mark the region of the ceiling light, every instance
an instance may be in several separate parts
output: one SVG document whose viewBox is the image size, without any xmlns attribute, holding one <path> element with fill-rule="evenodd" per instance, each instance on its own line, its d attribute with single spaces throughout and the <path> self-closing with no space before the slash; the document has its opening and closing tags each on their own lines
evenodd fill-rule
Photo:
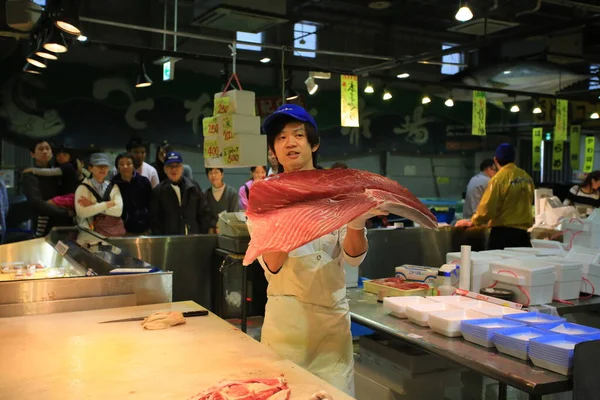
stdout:
<svg viewBox="0 0 600 400">
<path fill-rule="evenodd" d="M 515 104 L 510 108 L 510 112 L 515 113 L 521 112 L 520 111 L 520 109 L 518 105 L 516 104 Z"/>
<path fill-rule="evenodd" d="M 23 69 L 23 71 L 29 73 L 37 75 L 41 74 L 41 70 L 29 63 L 26 63 Z"/>
<path fill-rule="evenodd" d="M 27 62 L 38 68 L 47 68 L 47 60 L 33 53 L 26 57 Z"/>
<path fill-rule="evenodd" d="M 317 91 L 319 87 L 317 83 L 316 85 L 315 79 L 311 76 L 309 76 L 304 82 L 307 88 L 308 93 L 311 95 L 315 94 Z"/>
<path fill-rule="evenodd" d="M 383 91 L 385 92 L 384 93 L 382 98 L 386 101 L 392 99 L 392 95 L 387 89 Z"/>
<path fill-rule="evenodd" d="M 367 85 L 365 87 L 364 92 L 368 94 L 370 94 L 374 93 L 374 89 L 373 85 L 369 82 L 367 82 Z"/>
<path fill-rule="evenodd" d="M 77 7 L 78 1 L 70 0 L 72 1 L 62 1 L 65 5 L 65 7 L 59 10 L 56 14 L 52 16 L 56 26 L 63 31 L 73 35 L 77 36 L 81 35 L 80 22 L 79 16 L 77 11 Z"/>
<path fill-rule="evenodd" d="M 77 38 L 78 41 L 83 42 L 87 41 L 88 39 L 88 37 L 84 35 L 79 35 Z"/>
<path fill-rule="evenodd" d="M 261 59 L 260 62 L 263 63 L 268 63 L 272 60 L 269 57 L 265 57 Z"/>
<path fill-rule="evenodd" d="M 511 73 L 511 71 L 510 70 L 506 70 L 502 72 L 504 73 L 503 74 L 507 75 Z"/>
<path fill-rule="evenodd" d="M 461 7 L 460 7 L 455 16 L 455 19 L 461 22 L 465 22 L 470 20 L 473 18 L 473 14 L 469 7 L 466 4 Z"/>
<path fill-rule="evenodd" d="M 422 97 L 422 101 L 421 102 L 423 105 L 431 103 L 431 98 L 426 94 Z"/>
<path fill-rule="evenodd" d="M 66 43 L 62 34 L 59 29 L 52 29 L 50 34 L 43 46 L 45 49 L 51 51 L 55 53 L 65 53 L 68 49 Z"/>
<path fill-rule="evenodd" d="M 153 83 L 151 79 L 149 77 L 146 72 L 144 62 L 140 63 L 141 69 L 139 73 L 137 78 L 135 87 L 138 88 L 142 88 L 151 86 Z"/>
<path fill-rule="evenodd" d="M 542 110 L 541 107 L 537 106 L 533 109 L 532 113 L 535 114 L 542 114 Z"/>
<path fill-rule="evenodd" d="M 398 77 L 396 78 L 403 79 L 407 78 L 411 75 L 408 73 L 402 73 L 396 76 Z"/>
<path fill-rule="evenodd" d="M 35 52 L 36 55 L 43 58 L 50 60 L 58 60 L 58 56 L 53 52 L 46 49 L 45 49 L 41 44 Z"/>
<path fill-rule="evenodd" d="M 595 112 L 590 115 L 590 119 L 600 119 L 600 114 L 597 112 Z"/>
<path fill-rule="evenodd" d="M 445 102 L 444 104 L 448 107 L 452 107 L 454 106 L 454 102 L 452 97 L 449 97 Z"/>
</svg>

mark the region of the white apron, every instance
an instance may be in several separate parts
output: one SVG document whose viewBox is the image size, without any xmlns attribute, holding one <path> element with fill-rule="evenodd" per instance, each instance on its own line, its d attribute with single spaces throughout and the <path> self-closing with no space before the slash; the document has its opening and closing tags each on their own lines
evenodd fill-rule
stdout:
<svg viewBox="0 0 600 400">
<path fill-rule="evenodd" d="M 345 234 L 345 229 L 324 236 L 290 253 L 288 259 L 277 274 L 273 274 L 266 270 L 266 274 L 269 284 L 267 291 L 268 297 L 260 342 L 270 347 L 282 357 L 290 360 L 350 395 L 354 397 L 353 352 L 349 308 L 346 298 L 346 289 L 344 269 L 344 254 L 341 250 L 341 243 Z"/>
</svg>

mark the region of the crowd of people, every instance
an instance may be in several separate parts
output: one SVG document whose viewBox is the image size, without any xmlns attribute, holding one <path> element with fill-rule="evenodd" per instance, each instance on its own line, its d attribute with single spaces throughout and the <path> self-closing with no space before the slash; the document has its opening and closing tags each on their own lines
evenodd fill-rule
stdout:
<svg viewBox="0 0 600 400">
<path fill-rule="evenodd" d="M 54 226 L 71 226 L 75 224 L 95 231 L 105 236 L 178 235 L 217 233 L 218 215 L 222 212 L 233 212 L 247 209 L 252 183 L 267 176 L 267 167 L 263 165 L 250 168 L 252 178 L 237 190 L 224 182 L 225 172 L 223 168 L 206 168 L 206 174 L 211 186 L 204 192 L 193 178 L 192 168 L 183 162 L 182 155 L 169 144 L 159 146 L 153 164 L 146 163 L 148 145 L 139 139 L 131 139 L 126 147 L 126 151 L 117 155 L 113 162 L 106 153 L 95 153 L 90 156 L 87 169 L 71 149 L 59 147 L 55 154 L 49 141 L 40 140 L 32 144 L 30 151 L 35 165 L 22 171 L 22 184 L 23 192 L 33 210 L 36 236 L 45 236 Z M 268 172 L 272 175 L 278 173 L 278 162 L 270 151 Z"/>
</svg>

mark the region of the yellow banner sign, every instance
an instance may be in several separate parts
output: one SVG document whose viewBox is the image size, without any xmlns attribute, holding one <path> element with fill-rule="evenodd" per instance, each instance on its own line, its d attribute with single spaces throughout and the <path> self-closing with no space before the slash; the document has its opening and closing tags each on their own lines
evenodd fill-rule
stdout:
<svg viewBox="0 0 600 400">
<path fill-rule="evenodd" d="M 570 165 L 573 170 L 580 170 L 580 151 L 581 129 L 581 125 L 575 125 L 570 127 Z"/>
<path fill-rule="evenodd" d="M 473 97 L 472 120 L 472 135 L 482 136 L 486 136 L 486 93 L 483 91 L 473 91 Z"/>
<path fill-rule="evenodd" d="M 359 114 L 358 91 L 358 80 L 357 76 L 349 75 L 341 75 L 341 127 L 359 127 Z"/>
<path fill-rule="evenodd" d="M 445 185 L 450 184 L 450 179 L 449 177 L 445 177 L 441 176 L 436 178 L 438 184 L 442 184 Z"/>
<path fill-rule="evenodd" d="M 532 132 L 532 171 L 541 171 L 541 148 L 543 129 L 541 128 L 534 128 Z"/>
<path fill-rule="evenodd" d="M 203 134 L 205 137 L 208 136 L 212 136 L 218 134 L 218 127 L 219 129 L 217 118 L 215 117 L 208 117 L 203 119 Z"/>
<path fill-rule="evenodd" d="M 595 140 L 595 136 L 589 136 L 585 138 L 585 154 L 583 170 L 584 173 L 590 173 L 593 171 L 594 165 Z"/>
<path fill-rule="evenodd" d="M 555 140 L 553 144 L 552 166 L 552 170 L 562 170 L 563 166 L 563 164 L 564 142 Z"/>
<path fill-rule="evenodd" d="M 554 135 L 554 140 L 559 141 L 567 141 L 568 117 L 568 100 L 557 99 L 556 108 L 556 119 Z"/>
<path fill-rule="evenodd" d="M 217 140 L 206 140 L 205 138 L 204 143 L 204 157 L 207 158 L 217 158 L 220 156 L 219 145 Z"/>
<path fill-rule="evenodd" d="M 214 99 L 214 106 L 213 115 L 225 114 L 229 114 L 230 102 L 230 98 L 228 97 L 220 97 Z"/>
</svg>

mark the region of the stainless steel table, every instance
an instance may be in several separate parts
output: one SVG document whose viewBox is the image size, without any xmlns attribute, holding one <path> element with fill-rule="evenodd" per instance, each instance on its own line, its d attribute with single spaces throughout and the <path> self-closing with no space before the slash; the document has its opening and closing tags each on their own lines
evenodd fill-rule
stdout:
<svg viewBox="0 0 600 400">
<path fill-rule="evenodd" d="M 594 297 L 587 299 L 570 300 L 569 303 L 564 303 L 554 302 L 549 305 L 556 307 L 557 311 L 560 316 L 563 316 L 567 314 L 581 313 L 590 312 L 595 312 L 600 311 L 600 296 L 594 296 Z"/>
<path fill-rule="evenodd" d="M 499 398 L 506 398 L 506 384 L 530 394 L 530 399 L 540 399 L 544 395 L 564 392 L 572 389 L 572 379 L 546 370 L 537 368 L 530 363 L 513 358 L 468 342 L 460 338 L 449 338 L 438 334 L 427 328 L 421 327 L 408 321 L 391 316 L 376 299 L 375 295 L 365 293 L 360 289 L 349 289 L 348 294 L 352 321 L 381 333 L 404 340 L 409 343 L 424 350 L 455 362 L 460 365 L 500 382 Z"/>
</svg>

